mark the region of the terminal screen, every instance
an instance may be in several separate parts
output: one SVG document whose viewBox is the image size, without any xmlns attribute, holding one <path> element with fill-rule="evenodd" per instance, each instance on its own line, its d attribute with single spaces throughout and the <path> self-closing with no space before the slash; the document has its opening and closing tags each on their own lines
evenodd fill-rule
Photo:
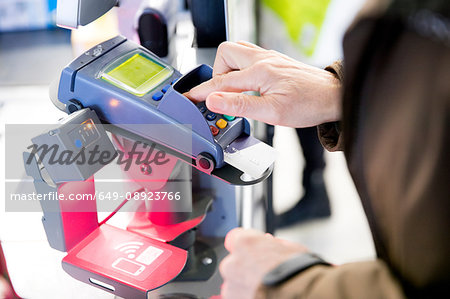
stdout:
<svg viewBox="0 0 450 299">
<path fill-rule="evenodd" d="M 106 72 L 103 73 L 101 77 L 108 82 L 120 88 L 138 96 L 142 96 L 151 91 L 165 80 L 171 76 L 173 72 L 172 68 L 167 67 L 140 53 L 137 53 L 132 56 L 117 66 L 109 67 Z"/>
</svg>

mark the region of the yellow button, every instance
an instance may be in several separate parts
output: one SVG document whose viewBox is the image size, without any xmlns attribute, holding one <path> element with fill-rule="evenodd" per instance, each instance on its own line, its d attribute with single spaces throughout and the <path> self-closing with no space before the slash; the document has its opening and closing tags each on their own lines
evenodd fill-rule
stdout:
<svg viewBox="0 0 450 299">
<path fill-rule="evenodd" d="M 216 123 L 217 127 L 221 128 L 219 129 L 224 129 L 227 125 L 227 121 L 226 121 L 223 119 L 219 119 Z"/>
</svg>

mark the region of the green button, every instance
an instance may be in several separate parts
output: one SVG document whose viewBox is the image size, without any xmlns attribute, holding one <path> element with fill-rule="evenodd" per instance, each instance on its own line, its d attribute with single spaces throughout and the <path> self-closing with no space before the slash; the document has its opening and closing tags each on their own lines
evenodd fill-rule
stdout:
<svg viewBox="0 0 450 299">
<path fill-rule="evenodd" d="M 226 120 L 231 121 L 235 119 L 235 116 L 223 115 L 223 116 Z"/>
</svg>

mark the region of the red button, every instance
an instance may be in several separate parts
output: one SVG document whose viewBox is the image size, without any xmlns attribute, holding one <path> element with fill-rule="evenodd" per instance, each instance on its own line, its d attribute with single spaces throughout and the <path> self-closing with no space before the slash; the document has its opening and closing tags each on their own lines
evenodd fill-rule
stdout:
<svg viewBox="0 0 450 299">
<path fill-rule="evenodd" d="M 201 158 L 199 161 L 199 166 L 204 169 L 209 169 L 211 166 L 210 162 L 206 159 L 205 158 Z"/>
<path fill-rule="evenodd" d="M 214 136 L 218 135 L 219 131 L 220 130 L 216 127 L 211 125 L 210 128 L 213 135 Z"/>
</svg>

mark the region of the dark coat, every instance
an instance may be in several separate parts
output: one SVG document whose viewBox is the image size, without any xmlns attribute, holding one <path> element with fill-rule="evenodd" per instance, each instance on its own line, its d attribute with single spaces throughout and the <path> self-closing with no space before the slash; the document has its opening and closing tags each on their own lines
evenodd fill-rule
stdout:
<svg viewBox="0 0 450 299">
<path fill-rule="evenodd" d="M 334 267 L 316 266 L 301 273 L 277 288 L 260 288 L 260 297 L 280 298 L 446 298 L 450 293 L 450 151 L 450 1 L 416 1 L 370 1 L 346 34 L 344 40 L 344 67 L 338 63 L 328 67 L 343 83 L 343 122 L 319 125 L 319 135 L 324 146 L 330 150 L 344 150 L 350 172 L 362 201 L 374 239 L 378 257 L 375 261 L 352 263 Z"/>
</svg>

